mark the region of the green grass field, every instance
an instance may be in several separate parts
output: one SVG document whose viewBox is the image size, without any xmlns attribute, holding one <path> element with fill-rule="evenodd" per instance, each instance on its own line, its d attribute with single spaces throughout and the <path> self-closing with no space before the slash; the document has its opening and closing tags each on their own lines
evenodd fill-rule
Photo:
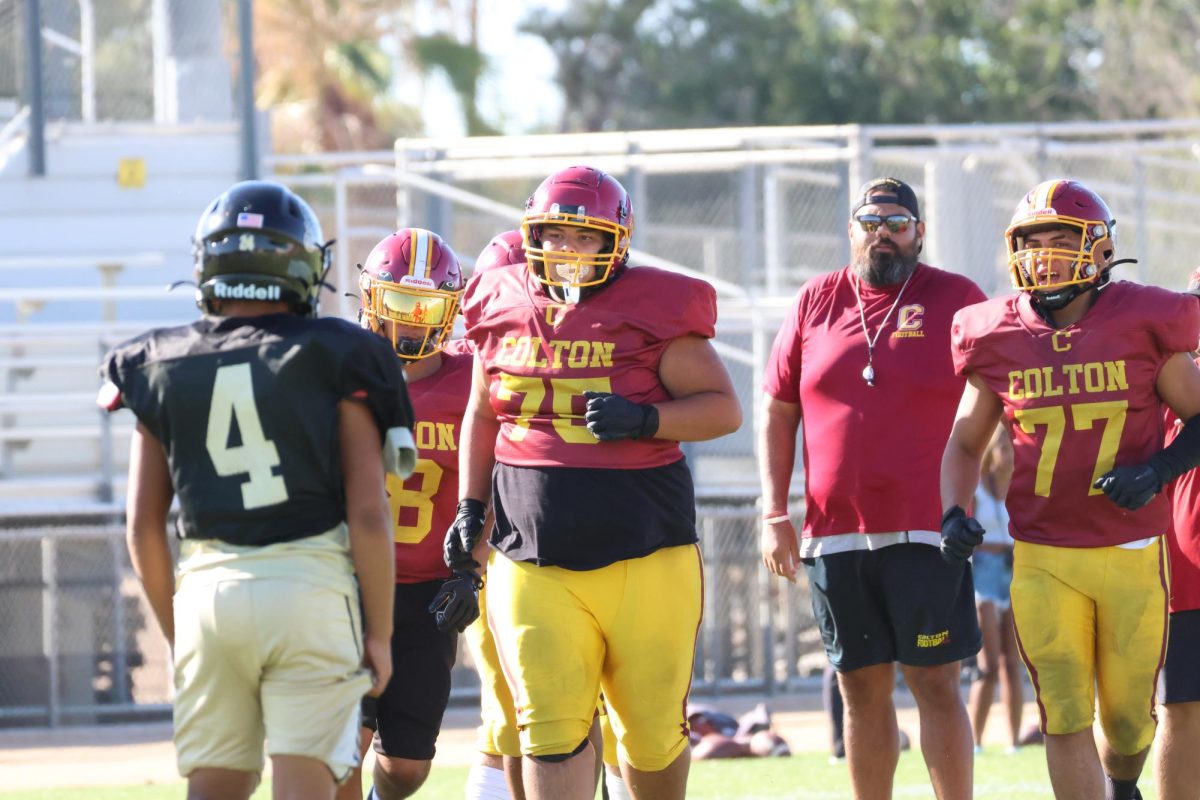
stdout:
<svg viewBox="0 0 1200 800">
<path fill-rule="evenodd" d="M 793 800 L 836 800 L 849 797 L 849 784 L 845 764 L 829 764 L 825 754 L 805 753 L 789 758 L 712 761 L 694 763 L 687 797 L 711 800 L 760 800 L 789 798 Z M 1042 747 L 1029 747 L 1014 755 L 1005 755 L 1000 748 L 988 749 L 975 760 L 975 799 L 1052 800 Z M 183 783 L 87 789 L 55 789 L 0 793 L 0 800 L 176 800 L 183 796 Z M 920 753 L 906 752 L 901 755 L 894 795 L 898 798 L 934 798 Z M 424 800 L 462 800 L 467 768 L 435 768 L 423 790 L 416 796 Z M 1139 785 L 1146 800 L 1156 798 L 1148 770 Z M 263 785 L 253 797 L 265 800 L 270 797 L 269 785 Z"/>
</svg>

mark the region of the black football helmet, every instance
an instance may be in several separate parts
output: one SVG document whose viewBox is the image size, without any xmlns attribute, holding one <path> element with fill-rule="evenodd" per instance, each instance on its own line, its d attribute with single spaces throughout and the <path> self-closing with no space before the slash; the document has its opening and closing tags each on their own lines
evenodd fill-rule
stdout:
<svg viewBox="0 0 1200 800">
<path fill-rule="evenodd" d="M 289 303 L 295 313 L 308 317 L 317 317 L 320 287 L 330 262 L 329 243 L 324 241 L 319 221 L 309 205 L 287 187 L 268 181 L 246 181 L 237 183 L 210 203 L 200 217 L 193 239 L 198 306 L 206 313 L 214 313 L 214 302 L 226 299 L 281 301 Z"/>
</svg>

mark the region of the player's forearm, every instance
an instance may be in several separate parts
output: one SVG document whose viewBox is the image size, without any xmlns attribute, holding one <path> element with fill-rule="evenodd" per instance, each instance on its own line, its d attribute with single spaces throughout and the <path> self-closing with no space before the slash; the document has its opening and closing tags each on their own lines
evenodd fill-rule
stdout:
<svg viewBox="0 0 1200 800">
<path fill-rule="evenodd" d="M 131 523 L 127 531 L 127 543 L 133 568 L 141 583 L 149 605 L 164 635 L 173 648 L 174 642 L 173 597 L 175 589 L 174 564 L 165 533 L 165 525 L 157 526 L 144 523 Z"/>
<path fill-rule="evenodd" d="M 682 442 L 711 440 L 734 432 L 740 428 L 742 421 L 742 413 L 739 401 L 732 391 L 715 390 L 702 392 L 691 396 L 655 404 L 659 415 L 659 426 L 653 437 Z"/>
<path fill-rule="evenodd" d="M 764 403 L 761 429 L 759 433 L 758 459 L 764 512 L 775 512 L 787 509 L 792 475 L 795 461 L 796 441 L 799 417 L 784 413 L 768 397 Z"/>
<path fill-rule="evenodd" d="M 129 474 L 126 501 L 127 518 L 126 539 L 132 565 L 141 582 L 152 610 L 168 642 L 174 645 L 173 605 L 174 585 L 174 565 L 167 538 L 166 526 L 174 494 L 164 448 L 156 437 L 143 423 L 139 422 L 131 439 Z"/>
<path fill-rule="evenodd" d="M 956 505 L 965 509 L 971 508 L 980 476 L 981 458 L 952 435 L 945 449 L 941 466 L 940 479 L 941 496 L 943 511 Z"/>
<path fill-rule="evenodd" d="M 974 373 L 970 373 L 943 454 L 940 475 L 940 490 L 943 512 L 954 506 L 967 509 L 971 507 L 979 480 L 983 456 L 1003 411 L 1002 400 Z"/>
<path fill-rule="evenodd" d="M 464 417 L 462 434 L 460 438 L 459 468 L 460 472 L 459 499 L 469 498 L 479 500 L 485 504 L 489 504 L 491 499 L 491 476 L 495 461 L 495 446 L 501 424 L 490 414 L 471 414 L 469 409 L 468 414 Z"/>
<path fill-rule="evenodd" d="M 393 600 L 395 580 L 395 567 L 393 537 L 386 511 L 349 520 L 351 556 L 360 587 L 366 635 L 385 639 L 390 637 L 393 629 Z"/>
</svg>

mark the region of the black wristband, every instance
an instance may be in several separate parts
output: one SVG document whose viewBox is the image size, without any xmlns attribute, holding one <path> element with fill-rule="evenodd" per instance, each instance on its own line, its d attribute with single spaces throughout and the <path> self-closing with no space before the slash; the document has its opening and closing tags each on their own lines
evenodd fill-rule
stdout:
<svg viewBox="0 0 1200 800">
<path fill-rule="evenodd" d="M 634 438 L 638 439 L 652 437 L 656 434 L 659 427 L 659 415 L 657 407 L 652 404 L 643 404 L 644 416 L 643 422 L 637 434 Z"/>
<path fill-rule="evenodd" d="M 478 573 L 473 570 L 454 570 L 452 573 L 452 578 L 468 579 L 477 591 L 484 587 L 484 579 Z"/>
<path fill-rule="evenodd" d="M 941 520 L 941 526 L 944 529 L 948 521 L 958 518 L 965 518 L 967 515 L 964 509 L 957 505 L 953 505 L 945 511 Z"/>
<path fill-rule="evenodd" d="M 456 516 L 460 517 L 466 515 L 482 518 L 486 516 L 486 504 L 479 500 L 471 498 L 466 498 L 459 500 L 456 511 Z"/>
</svg>

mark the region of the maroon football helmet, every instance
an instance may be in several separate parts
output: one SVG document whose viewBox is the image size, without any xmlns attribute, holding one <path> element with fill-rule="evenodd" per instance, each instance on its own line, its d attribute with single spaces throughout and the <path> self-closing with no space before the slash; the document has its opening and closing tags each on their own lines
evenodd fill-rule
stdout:
<svg viewBox="0 0 1200 800">
<path fill-rule="evenodd" d="M 407 360 L 421 359 L 440 351 L 453 328 L 463 287 L 462 272 L 457 258 L 449 246 L 436 233 L 418 228 L 405 228 L 387 236 L 374 247 L 361 271 L 360 284 L 362 303 L 360 322 L 366 328 L 389 338 L 397 354 Z"/>
<path fill-rule="evenodd" d="M 1094 192 L 1077 181 L 1057 179 L 1041 183 L 1028 192 L 1018 204 L 1006 233 L 1009 267 L 1015 289 L 1051 293 L 1077 286 L 1091 285 L 1110 266 L 1115 256 L 1115 219 L 1104 201 Z M 1026 244 L 1026 234 L 1054 228 L 1067 228 L 1080 234 L 1078 248 L 1061 248 L 1031 247 Z M 1047 269 L 1054 259 L 1070 261 L 1070 269 L 1066 275 Z"/>
<path fill-rule="evenodd" d="M 481 252 L 476 262 L 474 271 L 476 274 L 507 265 L 526 263 L 527 259 L 523 247 L 523 238 L 521 230 L 510 230 L 495 236 Z"/>
<path fill-rule="evenodd" d="M 542 283 L 567 289 L 602 285 L 626 264 L 633 228 L 633 213 L 630 198 L 621 184 L 606 173 L 590 167 L 576 166 L 559 171 L 546 178 L 528 200 L 521 226 L 524 248 L 533 274 Z M 606 244 L 599 253 L 591 254 L 543 250 L 542 245 L 542 228 L 547 225 L 589 228 L 604 233 Z"/>
</svg>

